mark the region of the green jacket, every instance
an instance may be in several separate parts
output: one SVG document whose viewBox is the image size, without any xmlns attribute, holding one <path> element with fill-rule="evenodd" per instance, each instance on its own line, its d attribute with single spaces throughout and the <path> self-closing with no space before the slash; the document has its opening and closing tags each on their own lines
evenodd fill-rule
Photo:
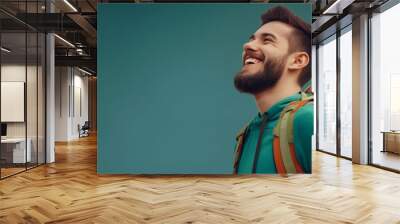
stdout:
<svg viewBox="0 0 400 224">
<path fill-rule="evenodd" d="M 301 93 L 297 93 L 281 100 L 272 106 L 268 111 L 263 114 L 258 113 L 251 121 L 248 126 L 241 155 L 238 166 L 238 174 L 252 174 L 253 164 L 256 160 L 256 173 L 277 173 L 274 160 L 273 151 L 273 130 L 283 109 L 291 102 L 301 99 Z M 311 139 L 313 132 L 313 103 L 308 103 L 302 107 L 294 114 L 293 129 L 293 135 L 297 161 L 299 162 L 302 168 L 305 173 L 311 173 Z M 260 145 L 258 159 L 255 159 L 256 146 L 260 135 L 260 128 L 263 117 L 265 115 L 266 123 Z"/>
</svg>

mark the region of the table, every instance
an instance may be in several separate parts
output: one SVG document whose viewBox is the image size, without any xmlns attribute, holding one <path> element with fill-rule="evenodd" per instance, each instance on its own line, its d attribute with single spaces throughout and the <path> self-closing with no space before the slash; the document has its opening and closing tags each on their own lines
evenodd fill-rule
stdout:
<svg viewBox="0 0 400 224">
<path fill-rule="evenodd" d="M 400 131 L 384 131 L 380 132 L 383 133 L 383 148 L 382 152 L 390 152 L 398 154 L 400 154 Z"/>
<path fill-rule="evenodd" d="M 7 138 L 5 139 L 1 139 L 2 150 L 1 155 L 4 160 L 4 157 L 6 161 L 12 163 L 22 163 L 31 162 L 31 146 L 32 142 L 30 138 L 27 138 L 27 150 L 25 150 L 25 138 Z"/>
</svg>

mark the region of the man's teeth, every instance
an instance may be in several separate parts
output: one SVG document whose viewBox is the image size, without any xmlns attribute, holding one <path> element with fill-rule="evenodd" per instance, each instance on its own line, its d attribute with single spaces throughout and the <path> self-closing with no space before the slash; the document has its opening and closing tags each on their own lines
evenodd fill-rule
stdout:
<svg viewBox="0 0 400 224">
<path fill-rule="evenodd" d="M 262 62 L 261 61 L 255 58 L 249 58 L 245 60 L 245 64 L 254 64 Z"/>
</svg>

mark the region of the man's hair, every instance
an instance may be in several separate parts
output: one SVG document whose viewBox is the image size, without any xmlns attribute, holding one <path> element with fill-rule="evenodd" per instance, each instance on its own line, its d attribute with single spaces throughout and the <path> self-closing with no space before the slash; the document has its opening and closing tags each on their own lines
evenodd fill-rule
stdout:
<svg viewBox="0 0 400 224">
<path fill-rule="evenodd" d="M 302 51 L 306 52 L 309 56 L 309 62 L 307 66 L 303 69 L 299 76 L 298 83 L 302 86 L 311 79 L 311 26 L 300 18 L 287 9 L 281 6 L 277 6 L 267 11 L 263 14 L 261 16 L 262 23 L 261 26 L 265 24 L 270 22 L 277 21 L 287 24 L 295 29 L 291 36 L 290 34 L 289 41 L 289 54 L 297 51 Z"/>
</svg>

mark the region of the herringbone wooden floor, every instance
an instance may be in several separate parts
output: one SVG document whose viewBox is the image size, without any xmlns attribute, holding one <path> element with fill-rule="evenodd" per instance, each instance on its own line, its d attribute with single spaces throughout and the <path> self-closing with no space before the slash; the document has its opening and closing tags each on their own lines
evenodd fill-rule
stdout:
<svg viewBox="0 0 400 224">
<path fill-rule="evenodd" d="M 239 177 L 225 176 L 100 176 L 96 175 L 96 138 L 91 137 L 66 144 L 56 144 L 56 163 L 40 167 L 7 179 L 0 181 L 0 223 L 375 223 L 400 223 L 400 175 L 368 166 L 352 165 L 351 162 L 318 152 L 313 154 L 313 175 L 293 175 L 288 177 L 272 176 L 243 176 Z"/>
</svg>

